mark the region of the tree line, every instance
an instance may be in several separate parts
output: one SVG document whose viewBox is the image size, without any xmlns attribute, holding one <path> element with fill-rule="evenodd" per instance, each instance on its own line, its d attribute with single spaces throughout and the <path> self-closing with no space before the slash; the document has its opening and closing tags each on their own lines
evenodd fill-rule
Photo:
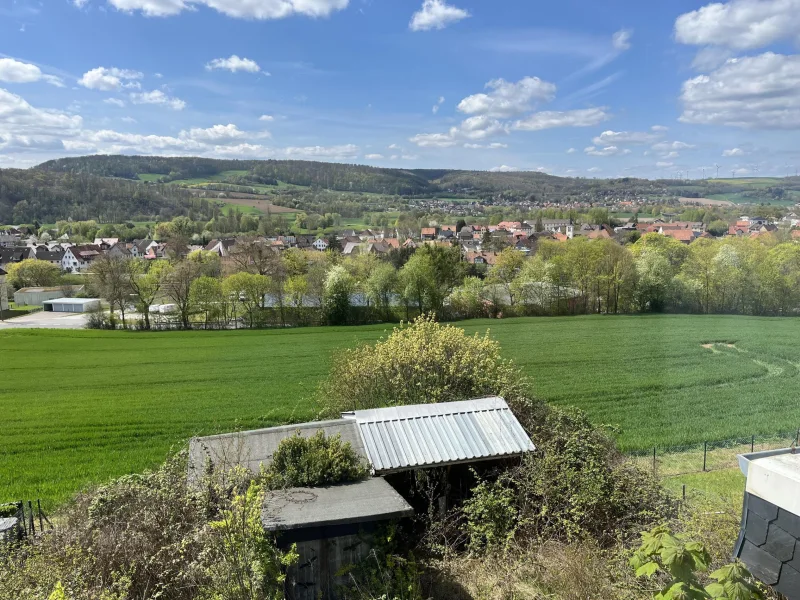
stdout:
<svg viewBox="0 0 800 600">
<path fill-rule="evenodd" d="M 491 256 L 492 266 L 465 263 L 458 247 L 427 245 L 415 250 L 395 250 L 384 256 L 367 254 L 345 257 L 338 253 L 293 249 L 279 254 L 256 238 L 240 240 L 224 263 L 216 253 L 199 250 L 184 258 L 154 261 L 105 257 L 95 262 L 92 271 L 93 292 L 104 298 L 125 319 L 125 313 L 136 309 L 136 327 L 152 328 L 151 306 L 168 303 L 170 316 L 155 319 L 179 327 L 227 328 L 332 324 L 337 325 L 406 320 L 428 312 L 442 319 L 543 315 L 673 312 L 792 316 L 800 309 L 800 245 L 793 242 L 778 243 L 774 238 L 698 239 L 689 246 L 656 233 L 647 235 L 627 247 L 610 240 L 573 239 L 564 243 L 542 240 L 531 258 L 511 247 Z"/>
</svg>

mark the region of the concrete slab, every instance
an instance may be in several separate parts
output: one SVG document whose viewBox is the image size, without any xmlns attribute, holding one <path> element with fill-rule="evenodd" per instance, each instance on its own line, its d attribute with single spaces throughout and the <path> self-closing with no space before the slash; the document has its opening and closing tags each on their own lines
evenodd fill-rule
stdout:
<svg viewBox="0 0 800 600">
<path fill-rule="evenodd" d="M 4 321 L 0 321 L 0 331 L 12 329 L 32 329 L 36 328 L 53 329 L 84 329 L 88 314 L 58 313 L 41 311 L 38 312 L 10 319 Z"/>
</svg>

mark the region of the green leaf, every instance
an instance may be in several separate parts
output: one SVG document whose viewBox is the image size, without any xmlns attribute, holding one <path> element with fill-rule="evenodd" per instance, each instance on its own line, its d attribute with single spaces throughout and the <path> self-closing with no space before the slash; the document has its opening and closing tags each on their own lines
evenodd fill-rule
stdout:
<svg viewBox="0 0 800 600">
<path fill-rule="evenodd" d="M 636 577 L 641 577 L 643 576 L 650 577 L 659 571 L 659 565 L 654 561 L 652 561 L 645 563 L 638 568 L 637 568 L 635 573 Z"/>
</svg>

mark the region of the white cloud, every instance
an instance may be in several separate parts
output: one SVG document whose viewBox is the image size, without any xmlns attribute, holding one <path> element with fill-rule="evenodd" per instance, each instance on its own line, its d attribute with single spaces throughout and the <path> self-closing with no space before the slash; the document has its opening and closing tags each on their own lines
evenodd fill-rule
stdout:
<svg viewBox="0 0 800 600">
<path fill-rule="evenodd" d="M 389 149 L 402 151 L 402 149 L 398 144 L 392 143 L 394 144 L 390 144 L 387 148 Z"/>
<path fill-rule="evenodd" d="M 72 4 L 76 7 L 80 9 L 87 5 L 89 0 L 72 0 Z"/>
<path fill-rule="evenodd" d="M 624 155 L 631 153 L 630 149 L 623 149 L 616 146 L 608 146 L 600 148 L 596 148 L 595 146 L 589 146 L 583 150 L 586 154 L 594 156 L 604 156 L 602 157 Z"/>
<path fill-rule="evenodd" d="M 274 117 L 272 115 L 268 115 L 264 114 L 259 117 L 259 121 L 266 122 L 270 122 L 274 121 Z"/>
<path fill-rule="evenodd" d="M 325 147 L 321 146 L 291 147 L 286 148 L 281 151 L 285 156 L 292 157 L 341 159 L 354 158 L 359 154 L 359 147 L 350 143 L 345 145 L 341 145 Z"/>
<path fill-rule="evenodd" d="M 738 148 L 727 149 L 723 151 L 722 156 L 725 157 L 732 157 L 743 156 L 747 153 L 743 149 L 736 147 Z"/>
<path fill-rule="evenodd" d="M 732 0 L 726 3 L 717 2 L 709 4 L 699 9 L 679 16 L 675 23 L 675 37 L 677 41 L 684 44 L 721 46 L 743 50 L 750 50 L 760 48 L 784 39 L 792 39 L 797 40 L 800 29 L 800 0 Z"/>
<path fill-rule="evenodd" d="M 206 6 L 233 18 L 266 20 L 285 18 L 294 15 L 302 15 L 316 18 L 328 16 L 334 12 L 347 8 L 350 0 L 108 0 L 109 3 L 120 11 L 129 12 L 141 11 L 145 16 L 158 17 L 174 16 L 186 10 L 191 10 L 199 6 Z"/>
<path fill-rule="evenodd" d="M 239 140 L 248 136 L 246 132 L 239 130 L 236 125 L 232 124 L 224 125 L 218 124 L 208 128 L 194 128 L 187 130 L 181 131 L 179 135 L 181 139 L 217 144 L 224 144 Z"/>
<path fill-rule="evenodd" d="M 758 56 L 746 57 L 728 60 L 723 66 L 707 75 L 701 75 L 683 83 L 681 97 L 684 110 L 679 120 L 688 123 L 731 126 L 745 128 L 780 129 L 800 129 L 800 55 L 785 55 L 768 52 Z"/>
<path fill-rule="evenodd" d="M 605 107 L 598 108 L 580 109 L 568 111 L 544 111 L 536 113 L 515 122 L 512 127 L 514 130 L 533 131 L 562 127 L 584 127 L 596 125 L 610 118 Z"/>
<path fill-rule="evenodd" d="M 665 142 L 667 141 L 654 144 L 651 148 L 657 152 L 667 152 L 681 150 L 691 149 L 696 146 L 680 141 Z"/>
<path fill-rule="evenodd" d="M 516 172 L 520 170 L 519 168 L 511 166 L 505 165 L 500 165 L 502 166 L 497 166 L 490 169 L 490 172 Z"/>
<path fill-rule="evenodd" d="M 234 73 L 240 71 L 252 73 L 260 73 L 261 69 L 257 62 L 251 59 L 245 58 L 241 58 L 235 54 L 227 58 L 218 58 L 211 61 L 205 65 L 205 69 L 209 71 L 214 70 L 227 70 Z"/>
<path fill-rule="evenodd" d="M 21 97 L 4 89 L 0 88 L 0 132 L 9 135 L 38 136 L 49 135 L 72 136 L 77 134 L 82 125 L 82 118 L 77 115 L 69 115 L 60 111 L 35 108 Z"/>
<path fill-rule="evenodd" d="M 183 100 L 169 96 L 160 90 L 154 90 L 149 92 L 135 93 L 131 93 L 130 97 L 132 102 L 135 104 L 146 104 L 165 105 L 174 110 L 180 111 L 186 107 L 186 103 Z"/>
<path fill-rule="evenodd" d="M 368 154 L 364 155 L 364 158 L 370 160 L 380 160 L 385 158 L 382 154 L 375 153 L 373 154 Z"/>
<path fill-rule="evenodd" d="M 78 82 L 81 86 L 91 89 L 103 91 L 117 91 L 125 87 L 138 89 L 140 85 L 138 81 L 144 75 L 140 72 L 125 69 L 98 67 L 85 73 Z"/>
<path fill-rule="evenodd" d="M 475 94 L 465 98 L 458 104 L 457 109 L 461 112 L 468 114 L 479 114 L 503 118 L 517 116 L 531 109 L 534 102 L 545 102 L 550 101 L 555 97 L 556 86 L 537 77 L 525 77 L 518 82 L 508 82 L 501 78 L 490 81 L 484 86 L 492 92 Z"/>
<path fill-rule="evenodd" d="M 660 132 L 651 133 L 643 132 L 627 132 L 629 131 L 617 132 L 609 130 L 604 132 L 599 136 L 592 139 L 593 143 L 598 146 L 607 145 L 630 144 L 646 144 L 654 142 L 661 137 Z"/>
<path fill-rule="evenodd" d="M 630 49 L 631 45 L 630 43 L 630 39 L 632 35 L 632 31 L 623 29 L 614 33 L 612 37 L 612 44 L 613 48 L 620 51 L 624 51 Z"/>
<path fill-rule="evenodd" d="M 115 98 L 108 98 L 102 101 L 104 102 L 104 103 L 122 108 L 126 106 L 125 102 L 123 100 Z"/>
<path fill-rule="evenodd" d="M 418 134 L 410 138 L 409 141 L 421 147 L 428 147 L 443 148 L 455 146 L 458 142 L 448 133 L 432 133 L 428 134 Z"/>
<path fill-rule="evenodd" d="M 58 87 L 65 87 L 62 79 L 52 75 L 43 74 L 41 70 L 38 66 L 9 58 L 0 58 L 0 81 L 15 83 L 28 83 L 42 81 Z"/>
<path fill-rule="evenodd" d="M 576 152 L 577 152 L 576 148 L 572 147 L 565 152 L 568 154 L 572 154 Z"/>
<path fill-rule="evenodd" d="M 507 126 L 497 120 L 484 115 L 480 115 L 467 118 L 458 125 L 451 127 L 447 133 L 432 133 L 418 134 L 408 139 L 420 147 L 436 147 L 440 148 L 451 147 L 461 142 L 468 141 L 479 141 L 509 132 Z"/>
<path fill-rule="evenodd" d="M 417 155 L 413 155 L 403 154 L 405 155 L 401 155 L 401 159 L 410 161 L 417 160 L 419 157 Z"/>
<path fill-rule="evenodd" d="M 680 156 L 679 152 L 675 151 L 671 151 L 666 153 L 662 155 L 662 158 L 667 159 L 672 159 L 677 158 Z"/>
<path fill-rule="evenodd" d="M 597 167 L 592 167 L 588 169 L 587 168 L 587 172 L 592 173 L 596 173 L 601 171 L 603 169 L 601 169 Z"/>
<path fill-rule="evenodd" d="M 441 105 L 445 102 L 445 98 L 442 96 L 440 96 L 437 101 L 437 103 L 433 105 L 432 110 L 432 114 L 437 114 Z"/>
<path fill-rule="evenodd" d="M 668 162 L 658 161 L 660 162 L 656 162 L 656 167 L 661 168 L 669 168 L 674 166 L 674 162 Z"/>
<path fill-rule="evenodd" d="M 463 147 L 467 149 L 496 149 L 507 148 L 508 146 L 507 144 L 501 143 L 479 144 L 481 143 L 464 143 Z"/>
<path fill-rule="evenodd" d="M 659 125 L 653 125 L 651 128 L 652 131 L 657 132 L 664 132 L 668 131 L 669 128 L 665 126 Z"/>
<path fill-rule="evenodd" d="M 37 82 L 42 76 L 41 70 L 37 66 L 12 59 L 6 58 L 0 58 L 0 81 L 19 83 Z"/>
<path fill-rule="evenodd" d="M 462 20 L 471 16 L 468 11 L 448 4 L 443 0 L 424 0 L 421 9 L 413 15 L 408 27 L 413 31 L 425 31 L 433 29 L 439 30 L 444 28 L 448 25 Z"/>
<path fill-rule="evenodd" d="M 122 121 L 128 123 L 137 123 L 137 121 L 135 118 L 127 116 L 121 118 Z"/>
</svg>

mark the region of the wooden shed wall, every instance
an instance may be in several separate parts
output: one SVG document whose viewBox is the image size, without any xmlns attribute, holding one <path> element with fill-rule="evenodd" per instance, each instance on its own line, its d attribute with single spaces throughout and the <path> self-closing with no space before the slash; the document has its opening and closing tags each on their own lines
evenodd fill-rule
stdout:
<svg viewBox="0 0 800 600">
<path fill-rule="evenodd" d="M 298 562 L 287 570 L 287 600 L 337 600 L 337 587 L 348 583 L 347 568 L 358 563 L 367 557 L 372 547 L 370 534 L 356 534 L 297 542 Z"/>
</svg>

